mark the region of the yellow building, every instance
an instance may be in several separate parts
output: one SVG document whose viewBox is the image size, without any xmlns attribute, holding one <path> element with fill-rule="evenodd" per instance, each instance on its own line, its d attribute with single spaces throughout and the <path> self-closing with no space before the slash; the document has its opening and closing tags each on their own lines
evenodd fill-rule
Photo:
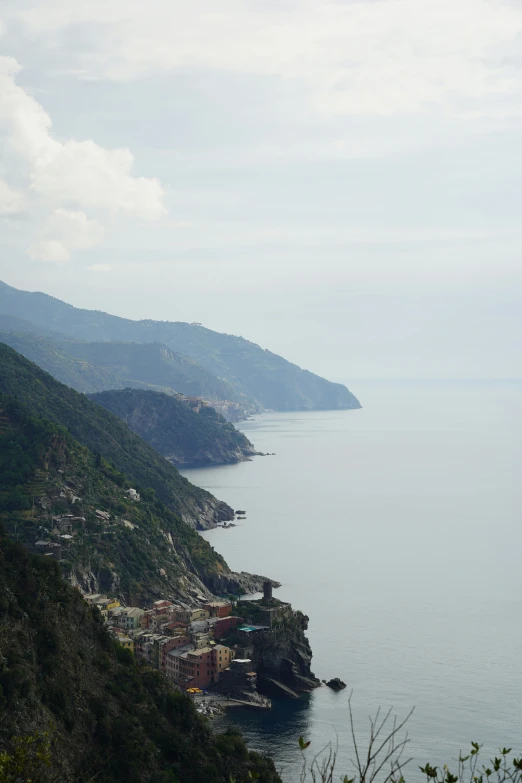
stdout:
<svg viewBox="0 0 522 783">
<path fill-rule="evenodd" d="M 175 611 L 175 617 L 176 621 L 188 624 L 195 621 L 200 620 L 207 619 L 210 617 L 210 613 L 203 609 L 180 609 Z"/>
<path fill-rule="evenodd" d="M 235 652 L 233 649 L 221 644 L 216 644 L 212 647 L 214 662 L 215 662 L 216 670 L 218 674 L 222 672 L 230 666 L 230 662 L 235 658 Z"/>
<path fill-rule="evenodd" d="M 117 640 L 124 648 L 129 649 L 134 655 L 134 641 L 128 637 L 126 636 L 118 635 Z"/>
</svg>

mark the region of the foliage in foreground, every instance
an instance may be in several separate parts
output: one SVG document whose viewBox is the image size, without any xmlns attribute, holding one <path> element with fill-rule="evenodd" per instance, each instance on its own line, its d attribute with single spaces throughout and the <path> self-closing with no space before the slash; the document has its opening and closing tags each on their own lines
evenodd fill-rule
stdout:
<svg viewBox="0 0 522 783">
<path fill-rule="evenodd" d="M 300 736 L 299 745 L 302 755 L 301 783 L 333 783 L 334 779 L 346 783 L 407 783 L 409 777 L 404 769 L 413 761 L 405 752 L 410 741 L 407 733 L 401 736 L 402 731 L 412 714 L 413 710 L 401 721 L 392 716 L 392 709 L 382 716 L 379 709 L 374 718 L 370 718 L 370 726 L 367 744 L 363 747 L 356 736 L 352 708 L 349 700 L 349 715 L 354 756 L 350 774 L 340 774 L 337 769 L 337 747 L 329 745 L 309 758 L 311 743 Z M 522 783 L 522 756 L 512 753 L 512 748 L 502 748 L 497 756 L 485 763 L 480 758 L 481 744 L 472 741 L 468 755 L 459 754 L 456 768 L 452 770 L 448 764 L 437 766 L 427 763 L 419 768 L 427 783 L 513 783 Z"/>
</svg>

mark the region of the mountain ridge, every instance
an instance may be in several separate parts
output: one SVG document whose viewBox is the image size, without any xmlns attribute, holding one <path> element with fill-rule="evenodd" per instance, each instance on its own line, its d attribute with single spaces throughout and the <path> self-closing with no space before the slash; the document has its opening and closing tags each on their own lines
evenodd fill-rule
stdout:
<svg viewBox="0 0 522 783">
<path fill-rule="evenodd" d="M 328 381 L 313 373 L 298 366 L 242 337 L 218 333 L 200 325 L 173 321 L 156 321 L 149 319 L 135 321 L 99 311 L 76 308 L 44 293 L 22 291 L 0 283 L 0 312 L 27 320 L 41 328 L 61 333 L 66 332 L 70 337 L 85 341 L 161 343 L 195 361 L 217 378 L 224 380 L 233 387 L 236 393 L 244 395 L 263 408 L 277 410 L 351 409 L 360 407 L 360 403 L 345 386 Z"/>
</svg>

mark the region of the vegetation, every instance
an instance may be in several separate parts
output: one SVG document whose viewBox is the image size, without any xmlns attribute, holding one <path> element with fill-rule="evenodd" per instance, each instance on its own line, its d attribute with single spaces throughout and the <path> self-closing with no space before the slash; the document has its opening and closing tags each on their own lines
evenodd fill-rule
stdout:
<svg viewBox="0 0 522 783">
<path fill-rule="evenodd" d="M 84 396 L 62 384 L 4 344 L 0 344 L 0 393 L 18 398 L 32 414 L 66 428 L 74 438 L 93 452 L 98 452 L 119 471 L 125 474 L 134 487 L 153 488 L 159 500 L 194 526 L 232 518 L 232 509 L 217 500 L 209 493 L 194 486 L 178 473 L 177 469 L 140 438 L 119 418 Z"/>
<path fill-rule="evenodd" d="M 60 350 L 74 359 L 87 362 L 119 379 L 119 385 L 104 388 L 138 387 L 161 391 L 165 389 L 190 396 L 241 401 L 241 397 L 230 384 L 214 375 L 193 360 L 158 342 L 81 342 L 67 340 L 58 344 Z"/>
<path fill-rule="evenodd" d="M 71 356 L 61 347 L 60 343 L 49 337 L 44 337 L 37 334 L 17 331 L 1 331 L 0 336 L 0 342 L 5 343 L 63 383 L 83 393 L 98 392 L 106 389 L 121 388 L 124 384 L 121 378 L 107 370 Z"/>
<path fill-rule="evenodd" d="M 280 780 L 271 761 L 249 751 L 238 733 L 213 734 L 206 720 L 197 714 L 189 697 L 173 689 L 161 673 L 136 665 L 131 653 L 111 639 L 97 610 L 88 606 L 79 593 L 62 579 L 58 565 L 48 559 L 30 555 L 18 544 L 11 542 L 0 531 L 0 783 L 37 783 L 89 781 L 100 783 L 228 783 L 232 778 L 240 783 L 254 778 L 264 783 L 276 783 Z"/>
<path fill-rule="evenodd" d="M 39 537 L 61 544 L 63 551 L 63 567 L 67 576 L 85 588 L 115 593 L 131 604 L 167 594 L 185 596 L 188 588 L 201 592 L 200 580 L 212 584 L 216 576 L 230 572 L 224 561 L 205 540 L 154 496 L 154 492 L 145 490 L 138 504 L 124 492 L 130 486 L 126 477 L 98 455 L 94 454 L 74 440 L 65 429 L 31 415 L 19 401 L 0 396 L 0 516 L 11 536 L 31 547 Z M 76 519 L 63 523 L 55 521 L 60 515 L 72 513 Z M 107 521 L 96 514 L 100 510 L 110 517 Z"/>
<path fill-rule="evenodd" d="M 330 744 L 317 752 L 313 751 L 312 741 L 299 737 L 299 746 L 302 754 L 301 783 L 310 780 L 314 783 L 333 783 L 334 779 L 345 783 L 406 783 L 409 777 L 406 769 L 413 759 L 406 754 L 410 741 L 408 735 L 401 733 L 412 714 L 413 710 L 402 720 L 398 720 L 389 709 L 384 715 L 379 708 L 374 718 L 369 719 L 369 737 L 362 745 L 356 734 L 350 699 L 349 712 L 353 752 L 352 769 L 349 774 L 339 774 L 337 767 L 337 747 Z M 522 783 L 522 757 L 512 752 L 512 748 L 501 748 L 497 756 L 485 763 L 480 760 L 481 744 L 472 741 L 468 754 L 459 753 L 457 765 L 452 772 L 448 763 L 438 767 L 428 763 L 418 768 L 428 783 L 513 783 Z"/>
<path fill-rule="evenodd" d="M 277 410 L 339 409 L 360 407 L 358 401 L 343 385 L 331 383 L 240 337 L 218 333 L 198 325 L 179 322 L 133 321 L 97 311 L 81 310 L 44 294 L 19 291 L 0 282 L 0 312 L 14 315 L 27 320 L 39 327 L 65 333 L 78 340 L 148 343 L 160 343 L 189 359 L 231 387 L 235 395 L 266 408 Z"/>
<path fill-rule="evenodd" d="M 90 398 L 125 421 L 131 429 L 175 465 L 193 466 L 237 462 L 255 453 L 254 448 L 248 439 L 211 407 L 200 403 L 195 404 L 161 393 L 132 389 L 105 391 Z"/>
</svg>

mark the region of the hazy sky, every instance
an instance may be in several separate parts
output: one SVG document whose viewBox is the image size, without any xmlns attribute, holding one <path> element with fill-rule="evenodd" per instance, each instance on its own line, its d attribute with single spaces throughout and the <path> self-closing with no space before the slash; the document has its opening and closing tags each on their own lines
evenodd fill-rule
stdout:
<svg viewBox="0 0 522 783">
<path fill-rule="evenodd" d="M 0 279 L 17 287 L 42 290 L 78 305 L 131 317 L 199 321 L 213 329 L 241 334 L 335 380 L 368 377 L 518 377 L 522 375 L 522 4 L 521 0 L 91 0 L 1 0 L 0 9 L 0 219 L 1 240 Z"/>
</svg>

